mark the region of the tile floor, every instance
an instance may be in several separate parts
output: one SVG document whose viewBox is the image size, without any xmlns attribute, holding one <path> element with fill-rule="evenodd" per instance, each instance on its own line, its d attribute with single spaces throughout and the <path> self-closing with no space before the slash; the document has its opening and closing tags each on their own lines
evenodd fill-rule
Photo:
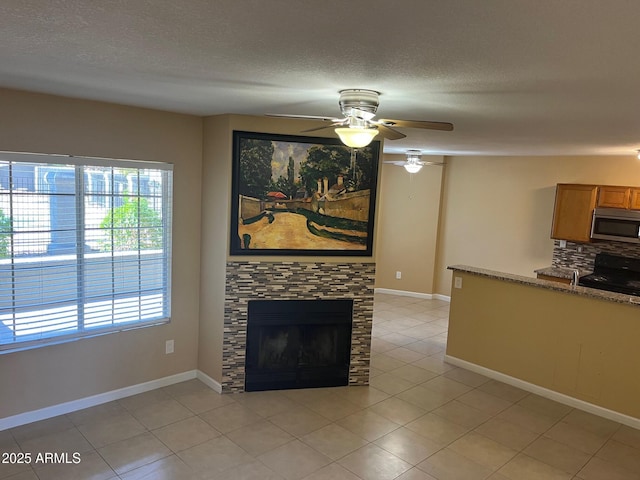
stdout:
<svg viewBox="0 0 640 480">
<path fill-rule="evenodd" d="M 449 480 L 453 479 L 530 480 L 542 479 L 621 480 L 640 479 L 640 431 L 573 409 L 443 362 L 448 320 L 448 305 L 441 301 L 377 294 L 375 298 L 371 386 L 218 395 L 196 380 L 190 381 L 36 423 L 0 432 L 0 453 L 25 452 L 37 453 L 58 452 L 81 455 L 79 464 L 0 465 L 0 478 L 13 480 L 44 479 L 163 479 L 358 480 Z"/>
</svg>

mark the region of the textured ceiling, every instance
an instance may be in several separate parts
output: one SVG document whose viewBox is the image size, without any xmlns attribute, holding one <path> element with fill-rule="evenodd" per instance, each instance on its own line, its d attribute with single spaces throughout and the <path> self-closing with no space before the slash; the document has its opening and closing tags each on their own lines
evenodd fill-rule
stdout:
<svg viewBox="0 0 640 480">
<path fill-rule="evenodd" d="M 640 26 L 640 2 L 633 0 L 215 0 L 1 0 L 0 5 L 0 86 L 202 115 L 278 113 L 339 116 L 338 91 L 345 88 L 365 88 L 381 91 L 379 118 L 446 121 L 456 124 L 453 133 L 406 129 L 407 139 L 385 142 L 385 152 L 398 153 L 414 147 L 433 154 L 499 154 L 532 155 L 564 154 L 629 155 L 640 146 Z"/>
</svg>

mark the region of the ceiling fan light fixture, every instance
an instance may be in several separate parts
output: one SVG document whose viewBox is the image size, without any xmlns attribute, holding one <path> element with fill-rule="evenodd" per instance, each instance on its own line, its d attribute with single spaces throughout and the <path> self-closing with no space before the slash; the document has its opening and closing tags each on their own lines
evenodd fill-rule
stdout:
<svg viewBox="0 0 640 480">
<path fill-rule="evenodd" d="M 375 128 L 353 127 L 345 127 L 341 128 L 336 128 L 335 131 L 346 146 L 353 148 L 361 148 L 370 144 L 374 137 L 378 134 L 378 130 Z"/>
<path fill-rule="evenodd" d="M 416 164 L 412 164 L 408 163 L 404 165 L 404 167 L 408 173 L 414 174 L 412 173 L 417 173 L 421 170 L 422 166 L 423 165 Z"/>
<path fill-rule="evenodd" d="M 421 150 L 411 149 L 406 151 L 406 155 L 407 159 L 405 164 L 403 165 L 407 172 L 411 173 L 411 174 L 419 172 L 423 166 L 421 162 Z"/>
<path fill-rule="evenodd" d="M 419 162 L 421 159 L 421 151 L 416 149 L 411 149 L 406 151 L 407 161 L 410 162 Z"/>
</svg>

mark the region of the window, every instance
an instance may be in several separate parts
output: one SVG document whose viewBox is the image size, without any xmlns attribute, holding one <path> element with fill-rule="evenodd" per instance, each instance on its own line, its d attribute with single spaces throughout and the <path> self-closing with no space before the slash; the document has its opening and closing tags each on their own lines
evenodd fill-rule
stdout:
<svg viewBox="0 0 640 480">
<path fill-rule="evenodd" d="M 170 315 L 172 166 L 161 163 L 29 154 L 0 153 L 0 352 L 14 351 L 117 331 L 168 322 Z"/>
</svg>

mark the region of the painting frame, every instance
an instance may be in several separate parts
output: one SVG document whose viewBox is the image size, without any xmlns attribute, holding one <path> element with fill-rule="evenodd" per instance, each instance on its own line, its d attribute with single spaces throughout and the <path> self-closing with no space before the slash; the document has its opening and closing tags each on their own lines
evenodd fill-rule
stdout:
<svg viewBox="0 0 640 480">
<path fill-rule="evenodd" d="M 381 152 L 381 141 L 375 141 L 363 148 L 354 150 L 346 146 L 337 138 L 332 138 L 240 131 L 233 130 L 230 244 L 230 256 L 262 255 L 267 256 L 372 256 L 379 165 Z"/>
</svg>

